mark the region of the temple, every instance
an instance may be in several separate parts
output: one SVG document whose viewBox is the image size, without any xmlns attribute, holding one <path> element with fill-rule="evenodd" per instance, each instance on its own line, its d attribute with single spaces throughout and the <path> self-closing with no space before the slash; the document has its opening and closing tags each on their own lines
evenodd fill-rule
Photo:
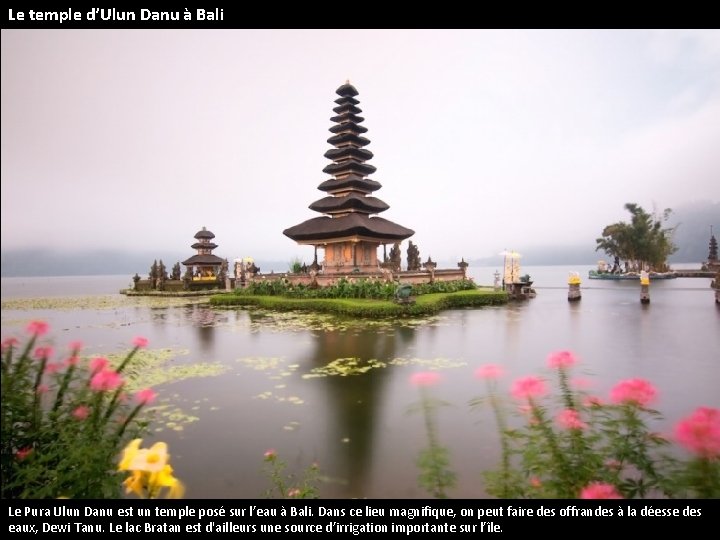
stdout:
<svg viewBox="0 0 720 540">
<path fill-rule="evenodd" d="M 313 268 L 326 274 L 367 273 L 380 273 L 381 269 L 377 256 L 377 247 L 398 243 L 412 236 L 414 231 L 383 218 L 376 216 L 389 208 L 388 204 L 371 194 L 381 188 L 381 184 L 367 177 L 376 171 L 375 167 L 367 163 L 374 155 L 365 148 L 371 141 L 363 135 L 368 129 L 360 125 L 364 120 L 356 98 L 358 91 L 348 82 L 338 88 L 336 92 L 340 97 L 334 101 L 338 105 L 332 110 L 337 114 L 330 119 L 336 124 L 328 130 L 333 134 L 327 142 L 334 146 L 323 155 L 333 161 L 322 170 L 333 177 L 320 183 L 318 189 L 328 195 L 312 203 L 308 208 L 324 215 L 310 219 L 284 230 L 284 234 L 299 244 L 312 245 L 315 249 Z M 323 250 L 324 257 L 322 265 L 318 265 L 317 254 L 318 247 Z"/>
<path fill-rule="evenodd" d="M 187 267 L 187 273 L 191 275 L 193 280 L 216 280 L 219 274 L 225 260 L 213 254 L 212 251 L 219 246 L 212 241 L 216 236 L 204 227 L 193 236 L 197 241 L 190 247 L 197 250 L 196 254 L 181 263 Z"/>
</svg>

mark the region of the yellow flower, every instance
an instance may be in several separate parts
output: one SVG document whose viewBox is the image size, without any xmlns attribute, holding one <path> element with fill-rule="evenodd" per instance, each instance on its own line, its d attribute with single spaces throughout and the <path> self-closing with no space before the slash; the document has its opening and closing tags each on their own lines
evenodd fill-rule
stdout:
<svg viewBox="0 0 720 540">
<path fill-rule="evenodd" d="M 140 497 L 144 497 L 144 473 L 140 471 L 133 471 L 131 476 L 128 477 L 123 483 L 126 488 L 126 494 L 133 492 Z"/>
<path fill-rule="evenodd" d="M 153 473 L 159 472 L 166 466 L 168 459 L 167 444 L 163 442 L 157 442 L 149 449 L 140 449 L 131 459 L 128 468 L 134 471 L 145 471 Z"/>
<path fill-rule="evenodd" d="M 130 465 L 132 461 L 138 452 L 142 439 L 137 438 L 139 439 L 135 439 L 128 444 L 123 451 L 123 456 L 117 469 L 121 471 L 130 469 Z"/>
<path fill-rule="evenodd" d="M 159 489 L 166 486 L 168 488 L 167 498 L 182 498 L 185 490 L 184 485 L 176 478 L 172 475 L 173 471 L 172 467 L 169 464 L 164 466 L 162 470 L 151 475 L 149 483 L 151 487 L 151 491 L 156 488 Z"/>
<path fill-rule="evenodd" d="M 186 488 L 178 479 L 173 476 L 173 469 L 168 463 L 169 457 L 167 444 L 163 442 L 158 442 L 148 449 L 140 447 L 142 439 L 135 439 L 127 445 L 123 452 L 123 456 L 118 467 L 119 471 L 130 471 L 131 475 L 123 481 L 127 493 L 134 493 L 140 497 L 158 498 L 162 489 L 167 488 L 166 497 L 171 498 L 182 498 Z"/>
</svg>

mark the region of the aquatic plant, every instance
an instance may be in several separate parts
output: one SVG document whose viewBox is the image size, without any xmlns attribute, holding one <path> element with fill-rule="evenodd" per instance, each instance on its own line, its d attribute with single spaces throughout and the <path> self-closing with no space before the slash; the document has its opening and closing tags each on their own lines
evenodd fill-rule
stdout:
<svg viewBox="0 0 720 540">
<path fill-rule="evenodd" d="M 265 473 L 270 480 L 271 486 L 265 493 L 266 498 L 309 499 L 315 499 L 319 497 L 319 465 L 315 462 L 305 468 L 301 476 L 291 473 L 286 473 L 287 463 L 279 457 L 275 449 L 269 449 L 264 453 Z"/>
<path fill-rule="evenodd" d="M 446 403 L 433 398 L 428 389 L 439 382 L 441 378 L 440 374 L 435 371 L 416 372 L 410 377 L 410 382 L 419 389 L 421 396 L 420 403 L 410 410 L 422 412 L 427 438 L 427 447 L 421 450 L 417 460 L 417 464 L 420 471 L 418 478 L 418 484 L 435 498 L 448 498 L 447 490 L 453 487 L 456 482 L 456 475 L 450 468 L 450 456 L 448 448 L 440 444 L 435 416 L 435 412 L 438 407 L 446 405 Z"/>
</svg>

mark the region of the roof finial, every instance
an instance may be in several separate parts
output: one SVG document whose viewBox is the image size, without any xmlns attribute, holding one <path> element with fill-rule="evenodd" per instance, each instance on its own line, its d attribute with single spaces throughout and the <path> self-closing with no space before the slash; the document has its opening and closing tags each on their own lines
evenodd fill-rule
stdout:
<svg viewBox="0 0 720 540">
<path fill-rule="evenodd" d="M 346 79 L 346 85 L 350 85 L 350 80 L 348 79 Z"/>
</svg>

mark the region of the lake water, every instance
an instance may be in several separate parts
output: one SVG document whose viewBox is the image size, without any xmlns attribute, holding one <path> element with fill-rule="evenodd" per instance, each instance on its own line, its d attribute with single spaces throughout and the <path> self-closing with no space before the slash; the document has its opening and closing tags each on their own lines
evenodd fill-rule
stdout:
<svg viewBox="0 0 720 540">
<path fill-rule="evenodd" d="M 720 314 L 708 279 L 693 277 L 651 282 L 651 304 L 639 304 L 639 283 L 583 280 L 581 302 L 568 303 L 566 282 L 569 270 L 586 276 L 590 267 L 522 267 L 534 280 L 537 298 L 500 307 L 446 311 L 429 319 L 385 322 L 341 319 L 322 315 L 285 314 L 239 309 L 219 310 L 191 301 L 124 297 L 116 293 L 130 284 L 129 276 L 34 278 L 2 278 L 2 338 L 22 334 L 29 319 L 49 321 L 55 346 L 60 349 L 72 340 L 83 340 L 88 355 L 124 353 L 135 335 L 149 338 L 149 350 L 162 363 L 148 372 L 160 394 L 158 417 L 145 441 L 166 440 L 177 475 L 187 484 L 190 498 L 262 498 L 269 484 L 262 472 L 264 451 L 273 447 L 295 473 L 316 461 L 321 469 L 320 497 L 423 498 L 428 495 L 417 486 L 416 457 L 426 441 L 422 417 L 408 411 L 419 399 L 419 391 L 408 383 L 412 373 L 437 368 L 443 378 L 430 392 L 449 404 L 438 412 L 439 437 L 451 452 L 451 465 L 460 480 L 451 497 L 485 497 L 480 474 L 498 463 L 497 437 L 489 410 L 470 410 L 469 401 L 483 394 L 484 384 L 472 376 L 476 366 L 491 362 L 506 367 L 505 388 L 515 377 L 543 373 L 548 353 L 569 348 L 581 359 L 580 370 L 591 379 L 596 393 L 604 396 L 617 380 L 639 376 L 653 381 L 660 394 L 656 406 L 667 418 L 658 429 L 668 431 L 674 421 L 701 405 L 720 407 Z M 334 372 L 327 365 L 348 365 L 349 358 L 373 368 L 356 375 Z M 469 268 L 470 273 L 479 284 L 492 284 L 495 268 Z"/>
</svg>

